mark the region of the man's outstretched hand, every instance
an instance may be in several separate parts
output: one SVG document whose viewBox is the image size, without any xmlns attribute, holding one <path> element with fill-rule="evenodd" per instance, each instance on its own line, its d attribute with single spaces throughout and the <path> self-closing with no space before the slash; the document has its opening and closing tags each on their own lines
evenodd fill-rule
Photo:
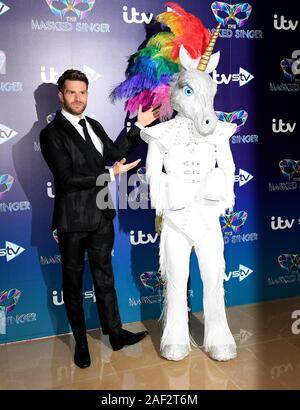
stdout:
<svg viewBox="0 0 300 410">
<path fill-rule="evenodd" d="M 129 163 L 125 165 L 126 159 L 124 158 L 120 161 L 115 163 L 112 168 L 115 176 L 127 172 L 136 166 L 142 160 L 140 159 L 139 159 L 133 162 Z"/>
<path fill-rule="evenodd" d="M 142 109 L 142 105 L 139 105 L 137 120 L 141 125 L 145 127 L 147 126 L 157 119 L 159 119 L 159 107 L 152 107 L 146 111 L 143 112 Z"/>
</svg>

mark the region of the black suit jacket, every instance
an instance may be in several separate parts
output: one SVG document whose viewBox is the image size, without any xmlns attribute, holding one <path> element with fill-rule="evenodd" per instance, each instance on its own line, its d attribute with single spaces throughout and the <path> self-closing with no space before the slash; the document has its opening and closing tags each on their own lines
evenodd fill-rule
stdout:
<svg viewBox="0 0 300 410">
<path fill-rule="evenodd" d="M 75 128 L 58 110 L 55 119 L 40 132 L 40 144 L 42 154 L 54 176 L 55 198 L 52 229 L 58 229 L 62 232 L 75 232 L 90 231 L 96 229 L 103 214 L 111 220 L 116 213 L 113 208 L 99 209 L 96 203 L 97 195 L 101 189 L 105 188 L 110 180 L 109 171 L 104 168 L 107 160 L 119 161 L 134 149 L 140 141 L 140 130 L 135 124 L 125 137 L 118 143 L 114 143 L 107 135 L 100 123 L 90 118 L 86 117 L 96 134 L 101 140 L 103 144 L 103 156 L 96 149 L 89 146 Z M 96 186 L 96 180 L 100 174 L 107 181 L 100 186 Z"/>
</svg>

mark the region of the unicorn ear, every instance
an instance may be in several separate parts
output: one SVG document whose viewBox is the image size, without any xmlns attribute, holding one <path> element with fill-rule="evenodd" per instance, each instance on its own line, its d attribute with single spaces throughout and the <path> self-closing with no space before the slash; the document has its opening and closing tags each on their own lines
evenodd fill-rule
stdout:
<svg viewBox="0 0 300 410">
<path fill-rule="evenodd" d="M 220 57 L 220 51 L 218 51 L 210 56 L 208 64 L 205 70 L 205 72 L 209 74 L 213 71 L 215 70 L 218 65 Z"/>
<path fill-rule="evenodd" d="M 193 69 L 197 69 L 197 67 L 199 63 L 201 57 L 197 58 L 198 59 L 193 59 L 183 45 L 180 46 L 179 57 L 180 61 L 182 66 L 187 70 Z"/>
</svg>

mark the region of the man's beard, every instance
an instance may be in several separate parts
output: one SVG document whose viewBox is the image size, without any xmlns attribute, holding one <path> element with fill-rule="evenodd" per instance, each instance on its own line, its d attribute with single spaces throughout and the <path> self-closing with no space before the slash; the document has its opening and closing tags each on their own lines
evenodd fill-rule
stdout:
<svg viewBox="0 0 300 410">
<path fill-rule="evenodd" d="M 85 110 L 87 104 L 85 104 L 81 105 L 81 108 L 76 110 L 77 109 L 73 109 L 71 105 L 65 103 L 64 105 L 64 109 L 68 112 L 73 115 L 77 115 L 77 116 L 82 114 Z"/>
</svg>

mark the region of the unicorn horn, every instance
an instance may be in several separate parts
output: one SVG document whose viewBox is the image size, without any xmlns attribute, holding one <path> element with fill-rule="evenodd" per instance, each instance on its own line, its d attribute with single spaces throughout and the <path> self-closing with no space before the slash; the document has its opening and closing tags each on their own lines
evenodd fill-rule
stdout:
<svg viewBox="0 0 300 410">
<path fill-rule="evenodd" d="M 206 48 L 205 52 L 204 53 L 201 57 L 201 59 L 197 68 L 199 70 L 203 72 L 204 72 L 207 66 L 214 47 L 214 46 L 219 35 L 220 30 L 221 26 L 221 24 L 220 22 L 214 32 L 213 36 L 212 36 L 210 41 Z"/>
</svg>

